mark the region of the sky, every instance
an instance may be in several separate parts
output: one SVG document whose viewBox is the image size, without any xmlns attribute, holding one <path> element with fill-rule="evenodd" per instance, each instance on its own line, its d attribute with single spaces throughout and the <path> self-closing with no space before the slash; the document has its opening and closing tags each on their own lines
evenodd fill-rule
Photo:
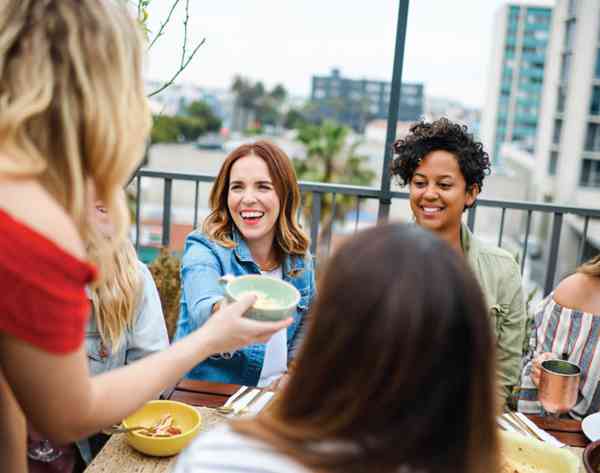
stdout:
<svg viewBox="0 0 600 473">
<path fill-rule="evenodd" d="M 190 47 L 204 38 L 205 43 L 177 80 L 213 88 L 229 88 L 236 73 L 263 82 L 269 87 L 281 82 L 293 95 L 309 97 L 312 75 L 329 75 L 332 68 L 339 68 L 343 77 L 391 81 L 395 36 L 399 2 L 392 0 L 230 0 L 212 1 L 190 0 L 188 30 Z M 424 82 L 426 95 L 458 100 L 468 106 L 483 107 L 489 59 L 492 51 L 494 13 L 506 0 L 411 0 L 409 9 L 402 81 Z M 148 79 L 168 80 L 180 65 L 185 0 L 180 1 L 165 32 L 149 51 L 145 74 Z M 152 0 L 149 10 L 150 39 L 157 33 L 174 0 Z M 541 0 L 536 3 L 548 4 L 553 2 Z"/>
</svg>

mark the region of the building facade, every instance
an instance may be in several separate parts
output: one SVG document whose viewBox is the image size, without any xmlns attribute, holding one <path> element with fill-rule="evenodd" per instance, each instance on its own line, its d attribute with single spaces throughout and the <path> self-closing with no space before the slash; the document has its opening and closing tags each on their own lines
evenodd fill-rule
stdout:
<svg viewBox="0 0 600 473">
<path fill-rule="evenodd" d="M 310 113 L 310 118 L 318 120 L 332 119 L 349 126 L 361 133 L 369 121 L 376 119 L 387 119 L 389 108 L 391 86 L 390 82 L 361 79 L 351 79 L 342 77 L 338 69 L 333 69 L 329 76 L 312 76 L 311 100 L 313 107 Z M 422 83 L 403 83 L 401 87 L 401 94 L 398 121 L 415 121 L 420 119 L 424 112 L 424 88 Z"/>
<path fill-rule="evenodd" d="M 566 205 L 600 208 L 600 2 L 596 0 L 558 0 L 555 6 L 548 51 L 537 144 L 535 181 L 538 200 Z M 565 218 L 566 227 L 561 234 L 561 246 L 566 252 L 560 255 L 560 260 L 574 261 L 581 250 L 585 259 L 600 251 L 600 221 L 589 221 L 586 242 L 582 241 L 584 221 L 577 217 Z M 550 222 L 541 222 L 542 237 L 546 233 Z"/>
<path fill-rule="evenodd" d="M 552 16 L 552 8 L 535 4 L 514 4 L 510 3 L 497 10 L 494 20 L 492 56 L 488 73 L 486 100 L 482 120 L 481 137 L 493 161 L 497 164 L 501 145 L 506 142 L 518 142 L 522 148 L 531 153 L 535 153 L 536 137 L 541 101 L 547 48 Z"/>
</svg>

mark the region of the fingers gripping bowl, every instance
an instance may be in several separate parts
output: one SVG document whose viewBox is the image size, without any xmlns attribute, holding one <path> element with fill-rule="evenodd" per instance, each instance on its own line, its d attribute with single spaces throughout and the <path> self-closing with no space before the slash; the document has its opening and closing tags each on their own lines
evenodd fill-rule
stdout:
<svg viewBox="0 0 600 473">
<path fill-rule="evenodd" d="M 230 302 L 235 302 L 241 297 L 248 294 L 256 295 L 257 300 L 246 315 L 249 318 L 264 321 L 277 321 L 285 319 L 294 315 L 297 306 L 300 300 L 300 293 L 294 286 L 280 279 L 268 276 L 260 275 L 246 275 L 238 277 L 228 276 L 224 276 L 221 280 L 226 298 Z"/>
</svg>

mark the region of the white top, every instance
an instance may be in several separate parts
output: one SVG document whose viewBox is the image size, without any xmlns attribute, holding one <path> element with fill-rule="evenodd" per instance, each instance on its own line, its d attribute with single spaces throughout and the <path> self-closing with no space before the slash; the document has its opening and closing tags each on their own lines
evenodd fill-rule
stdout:
<svg viewBox="0 0 600 473">
<path fill-rule="evenodd" d="M 257 386 L 262 387 L 268 386 L 273 382 L 281 377 L 287 370 L 287 329 L 283 329 L 273 335 L 266 345 L 264 359 L 260 376 Z M 281 266 L 271 271 L 261 272 L 265 275 L 282 279 L 282 267 Z"/>
<path fill-rule="evenodd" d="M 267 444 L 259 440 L 233 432 L 227 425 L 222 425 L 209 432 L 201 433 L 179 456 L 172 473 L 285 473 L 311 473 L 306 468 L 288 457 L 276 451 Z"/>
</svg>

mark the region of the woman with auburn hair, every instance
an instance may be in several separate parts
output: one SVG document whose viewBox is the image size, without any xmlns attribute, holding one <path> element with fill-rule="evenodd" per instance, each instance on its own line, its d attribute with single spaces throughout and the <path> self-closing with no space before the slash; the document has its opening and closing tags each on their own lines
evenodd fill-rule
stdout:
<svg viewBox="0 0 600 473">
<path fill-rule="evenodd" d="M 143 39 L 138 25 L 118 0 L 6 0 L 0 3 L 0 221 L 0 384 L 0 454 L 3 470 L 17 473 L 27 471 L 25 448 L 25 414 L 37 432 L 55 442 L 67 442 L 83 438 L 124 418 L 209 355 L 265 340 L 291 322 L 261 323 L 241 317 L 254 300 L 250 298 L 219 313 L 201 330 L 169 349 L 120 369 L 90 378 L 84 341 L 90 306 L 85 290 L 87 284 L 98 284 L 96 267 L 90 264 L 83 241 L 88 237 L 87 210 L 95 198 L 104 202 L 115 223 L 115 237 L 108 242 L 100 242 L 98 266 L 105 279 L 112 278 L 112 253 L 122 243 L 127 227 L 127 212 L 120 191 L 141 159 L 150 122 L 141 73 Z"/>
<path fill-rule="evenodd" d="M 225 295 L 218 279 L 225 275 L 265 274 L 280 278 L 292 284 L 300 291 L 301 297 L 293 322 L 286 331 L 278 332 L 267 344 L 254 345 L 232 353 L 225 353 L 211 357 L 188 373 L 188 378 L 256 386 L 274 385 L 286 371 L 300 339 L 300 329 L 315 292 L 313 262 L 308 250 L 309 240 L 298 224 L 297 217 L 301 196 L 293 167 L 288 157 L 279 147 L 266 140 L 239 146 L 225 160 L 214 183 L 210 196 L 211 212 L 204 222 L 202 232 L 196 231 L 187 236 L 182 262 L 182 289 L 181 306 L 176 339 L 182 338 L 202 326 L 221 303 Z"/>
<path fill-rule="evenodd" d="M 197 438 L 179 459 L 174 472 L 217 473 L 245 471 L 309 473 L 354 472 L 396 473 L 401 472 L 486 473 L 497 471 L 497 430 L 495 425 L 494 346 L 482 293 L 475 278 L 461 257 L 439 238 L 417 227 L 403 224 L 377 226 L 358 234 L 343 245 L 328 263 L 312 308 L 305 340 L 298 354 L 294 373 L 273 406 L 252 419 L 235 421 Z"/>
<path fill-rule="evenodd" d="M 600 331 L 600 254 L 578 267 L 575 273 L 566 278 L 538 305 L 535 315 L 534 329 L 531 334 L 529 353 L 522 374 L 518 405 L 518 410 L 527 413 L 541 413 L 542 407 L 538 400 L 538 387 L 540 379 L 542 362 L 551 359 L 565 359 L 581 367 L 581 378 L 577 403 L 569 413 L 572 417 L 581 418 L 600 410 L 600 353 L 597 349 Z"/>
</svg>

